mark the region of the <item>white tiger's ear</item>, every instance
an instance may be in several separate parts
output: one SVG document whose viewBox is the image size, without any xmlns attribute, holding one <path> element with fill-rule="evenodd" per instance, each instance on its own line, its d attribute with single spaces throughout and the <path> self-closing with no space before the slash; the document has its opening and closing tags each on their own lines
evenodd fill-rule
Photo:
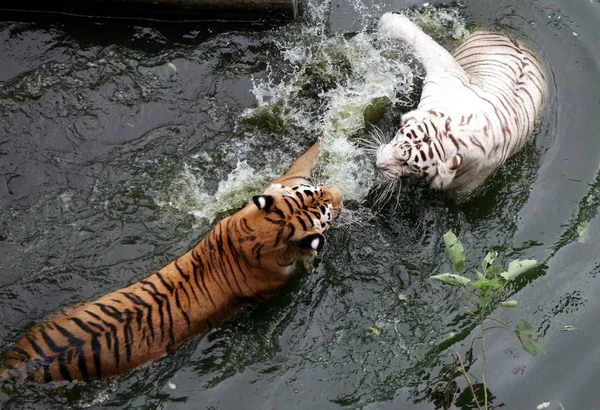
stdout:
<svg viewBox="0 0 600 410">
<path fill-rule="evenodd" d="M 455 171 L 461 165 L 463 160 L 463 156 L 460 154 L 455 154 L 457 155 L 453 156 L 450 162 L 450 167 L 449 165 L 450 170 Z"/>
<path fill-rule="evenodd" d="M 257 195 L 253 197 L 253 201 L 259 210 L 269 210 L 271 206 L 272 206 L 274 202 L 274 198 L 272 196 L 268 195 Z"/>
</svg>

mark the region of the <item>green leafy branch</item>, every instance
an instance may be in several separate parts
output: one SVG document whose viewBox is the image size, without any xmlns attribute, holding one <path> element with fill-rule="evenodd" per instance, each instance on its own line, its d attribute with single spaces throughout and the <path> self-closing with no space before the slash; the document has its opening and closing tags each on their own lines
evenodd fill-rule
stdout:
<svg viewBox="0 0 600 410">
<path fill-rule="evenodd" d="M 473 386 L 461 361 L 459 360 L 461 370 L 470 388 L 475 403 L 478 409 L 484 408 L 488 409 L 487 387 L 485 377 L 486 354 L 485 335 L 488 330 L 500 328 L 512 331 L 516 335 L 524 350 L 535 356 L 539 353 L 546 354 L 546 350 L 539 340 L 537 333 L 529 323 L 521 318 L 516 327 L 512 327 L 507 323 L 489 316 L 497 306 L 509 308 L 516 307 L 519 303 L 514 299 L 507 300 L 507 286 L 518 277 L 527 271 L 537 266 L 537 261 L 529 259 L 523 260 L 515 260 L 509 263 L 506 271 L 502 265 L 495 263 L 498 256 L 497 252 L 492 250 L 487 253 L 481 264 L 481 271 L 475 270 L 475 280 L 459 274 L 447 273 L 431 276 L 431 278 L 446 284 L 461 288 L 469 304 L 465 311 L 468 314 L 475 317 L 481 329 L 482 365 L 483 403 L 482 407 L 474 391 Z M 449 231 L 443 237 L 448 252 L 454 267 L 458 273 L 465 271 L 465 254 L 463 245 L 453 232 Z M 452 355 L 457 357 L 458 353 Z"/>
</svg>

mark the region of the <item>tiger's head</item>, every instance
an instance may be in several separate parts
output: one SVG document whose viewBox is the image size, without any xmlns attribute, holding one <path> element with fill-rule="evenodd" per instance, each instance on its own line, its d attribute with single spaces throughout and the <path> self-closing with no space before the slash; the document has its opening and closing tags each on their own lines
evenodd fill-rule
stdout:
<svg viewBox="0 0 600 410">
<path fill-rule="evenodd" d="M 291 186 L 284 186 L 275 182 L 267 188 L 263 194 L 254 196 L 252 200 L 240 213 L 236 214 L 238 229 L 242 231 L 245 239 L 240 245 L 245 260 L 250 262 L 253 267 L 266 271 L 287 275 L 293 272 L 297 261 L 311 262 L 323 246 L 325 241 L 323 233 L 329 229 L 342 208 L 342 194 L 340 190 L 332 187 L 303 184 Z"/>
<path fill-rule="evenodd" d="M 449 131 L 450 120 L 439 113 L 415 115 L 416 111 L 403 116 L 403 124 L 389 143 L 381 145 L 377 151 L 376 165 L 385 178 L 392 180 L 401 180 L 406 177 L 418 177 L 423 178 L 432 189 L 443 189 L 449 186 L 463 160 L 463 156 L 458 153 L 458 145 L 454 141 Z"/>
</svg>

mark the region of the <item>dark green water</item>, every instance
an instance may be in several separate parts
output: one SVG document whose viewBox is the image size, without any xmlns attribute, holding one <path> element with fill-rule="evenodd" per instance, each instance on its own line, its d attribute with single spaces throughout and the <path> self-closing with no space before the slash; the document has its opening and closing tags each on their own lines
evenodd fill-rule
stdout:
<svg viewBox="0 0 600 410">
<path fill-rule="evenodd" d="M 66 392 L 33 392 L 14 397 L 0 396 L 1 408 L 254 409 L 432 409 L 426 393 L 455 349 L 463 354 L 478 335 L 464 309 L 461 293 L 428 280 L 428 275 L 450 270 L 441 235 L 451 228 L 464 240 L 469 266 L 476 267 L 488 249 L 495 248 L 503 259 L 535 258 L 542 264 L 517 282 L 511 297 L 519 300 L 518 308 L 498 310 L 494 316 L 515 323 L 525 317 L 540 333 L 549 355 L 534 358 L 522 350 L 513 334 L 496 331 L 488 335 L 488 382 L 495 408 L 532 409 L 545 401 L 554 409 L 600 409 L 599 337 L 600 224 L 597 212 L 600 201 L 600 40 L 600 4 L 596 1 L 555 1 L 465 0 L 459 22 L 503 29 L 524 38 L 545 62 L 549 81 L 548 101 L 534 142 L 497 172 L 469 201 L 457 204 L 416 184 L 404 188 L 398 209 L 372 209 L 370 196 L 360 204 L 360 188 L 352 184 L 352 175 L 370 175 L 369 163 L 349 155 L 347 168 L 326 170 L 327 177 L 346 185 L 348 223 L 328 233 L 326 246 L 314 269 L 299 274 L 290 286 L 267 305 L 242 314 L 149 367 L 112 381 L 77 386 Z M 27 20 L 15 15 L 0 24 L 0 350 L 4 351 L 32 325 L 64 306 L 84 301 L 136 281 L 188 249 L 210 228 L 212 217 L 220 217 L 310 145 L 316 137 L 342 132 L 324 125 L 322 118 L 351 109 L 337 108 L 338 98 L 351 100 L 361 79 L 347 56 L 355 56 L 370 72 L 371 57 L 389 58 L 390 49 L 368 54 L 369 32 L 382 12 L 406 8 L 415 2 L 395 1 L 359 2 L 314 0 L 304 3 L 301 19 L 285 27 L 74 20 Z M 407 68 L 396 103 L 377 124 L 390 134 L 418 91 L 418 71 L 406 56 L 397 56 Z M 473 408 L 463 394 L 457 408 Z M 376 96 L 371 83 L 364 79 L 368 95 Z M 481 359 L 470 370 L 480 375 Z"/>
</svg>

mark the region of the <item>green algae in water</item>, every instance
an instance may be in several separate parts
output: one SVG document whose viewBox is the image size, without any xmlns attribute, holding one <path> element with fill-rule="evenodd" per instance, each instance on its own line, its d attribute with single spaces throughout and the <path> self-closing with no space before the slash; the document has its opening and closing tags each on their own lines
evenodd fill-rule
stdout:
<svg viewBox="0 0 600 410">
<path fill-rule="evenodd" d="M 266 105 L 262 105 L 256 109 L 251 117 L 243 118 L 243 121 L 248 124 L 256 127 L 267 133 L 276 134 L 280 135 L 289 130 L 289 125 L 285 117 L 285 113 L 287 109 L 282 102 L 278 101 L 278 102 Z"/>
<path fill-rule="evenodd" d="M 365 109 L 363 113 L 363 120 L 365 124 L 374 124 L 378 123 L 381 118 L 385 115 L 386 111 L 390 108 L 392 104 L 391 100 L 387 97 L 378 97 L 373 99 L 369 105 Z"/>
<path fill-rule="evenodd" d="M 435 7 L 427 6 L 420 7 L 407 10 L 403 13 L 437 42 L 449 50 L 453 49 L 457 43 L 464 39 L 469 35 L 469 31 L 466 26 L 464 19 L 461 18 L 461 12 L 462 8 L 455 3 L 449 6 L 440 5 Z"/>
</svg>

